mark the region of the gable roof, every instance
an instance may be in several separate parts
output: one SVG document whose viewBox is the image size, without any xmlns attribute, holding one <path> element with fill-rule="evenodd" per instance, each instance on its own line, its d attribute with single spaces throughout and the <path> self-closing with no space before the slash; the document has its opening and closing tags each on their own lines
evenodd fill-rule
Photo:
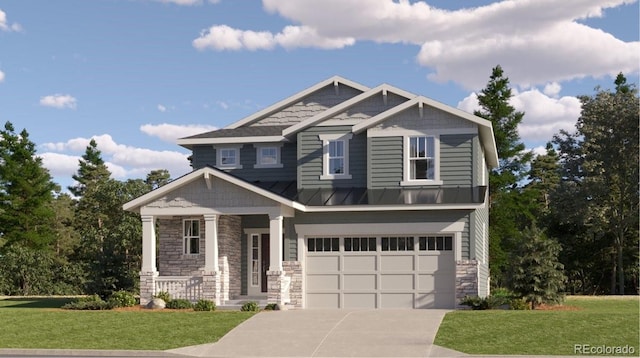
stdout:
<svg viewBox="0 0 640 358">
<path fill-rule="evenodd" d="M 282 131 L 282 135 L 286 137 L 312 126 L 343 112 L 360 102 L 378 94 L 386 95 L 388 91 L 409 99 L 416 97 L 416 95 L 387 84 L 382 84 L 363 93 L 339 104 L 320 113 L 297 124 L 290 126 Z"/>
<path fill-rule="evenodd" d="M 498 160 L 497 149 L 491 122 L 487 120 L 474 115 L 423 96 L 419 96 L 379 114 L 352 127 L 352 132 L 356 134 L 360 133 L 384 121 L 401 112 L 416 106 L 420 108 L 426 105 L 446 112 L 471 122 L 478 125 L 480 140 L 484 150 L 487 163 L 492 167 L 498 167 Z"/>
<path fill-rule="evenodd" d="M 282 135 L 283 130 L 290 126 L 287 125 L 279 126 L 258 126 L 242 127 L 231 129 L 220 129 L 195 135 L 188 137 L 178 139 L 177 144 L 187 148 L 191 149 L 193 145 L 204 144 L 238 143 L 238 138 L 242 138 L 243 141 L 248 141 L 257 143 L 264 142 L 274 142 L 287 141 Z"/>
<path fill-rule="evenodd" d="M 251 123 L 276 112 L 293 104 L 299 101 L 305 97 L 325 87 L 332 84 L 335 86 L 342 84 L 356 89 L 362 92 L 369 90 L 369 88 L 365 86 L 341 77 L 339 76 L 333 76 L 333 77 L 318 83 L 281 101 L 278 102 L 266 108 L 227 126 L 223 129 L 233 129 L 250 124 Z"/>
</svg>

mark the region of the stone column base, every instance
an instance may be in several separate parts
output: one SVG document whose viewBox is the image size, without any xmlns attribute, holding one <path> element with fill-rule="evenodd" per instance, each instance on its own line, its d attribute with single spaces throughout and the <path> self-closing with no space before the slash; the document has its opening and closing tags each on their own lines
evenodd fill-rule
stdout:
<svg viewBox="0 0 640 358">
<path fill-rule="evenodd" d="M 461 309 L 460 301 L 466 296 L 479 296 L 478 285 L 478 262 L 475 260 L 461 260 L 456 262 L 456 307 Z"/>
<path fill-rule="evenodd" d="M 221 295 L 221 273 L 218 271 L 203 271 L 202 273 L 203 283 L 202 294 L 201 293 L 202 299 L 213 301 L 218 307 L 221 303 L 220 301 Z"/>
<path fill-rule="evenodd" d="M 303 294 L 302 290 L 303 284 L 303 279 L 302 266 L 301 262 L 297 261 L 283 261 L 283 268 L 286 276 L 291 278 L 290 288 L 289 289 L 289 296 L 290 302 L 287 304 L 294 308 L 303 308 Z"/>
<path fill-rule="evenodd" d="M 139 272 L 140 278 L 140 306 L 146 306 L 150 302 L 155 294 L 155 289 L 156 279 L 159 275 L 158 271 L 153 271 L 149 272 Z"/>
<path fill-rule="evenodd" d="M 283 305 L 283 291 L 282 278 L 284 275 L 284 271 L 267 271 L 267 300 L 269 304 L 274 304 Z"/>
</svg>

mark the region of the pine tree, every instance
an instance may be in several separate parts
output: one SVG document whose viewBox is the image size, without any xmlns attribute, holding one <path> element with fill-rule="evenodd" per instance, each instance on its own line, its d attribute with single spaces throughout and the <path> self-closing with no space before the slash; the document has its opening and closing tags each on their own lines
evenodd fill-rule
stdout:
<svg viewBox="0 0 640 358">
<path fill-rule="evenodd" d="M 108 179 L 110 175 L 109 171 L 101 156 L 101 151 L 97 149 L 97 142 L 92 138 L 90 142 L 86 148 L 85 153 L 79 161 L 79 168 L 77 174 L 75 174 L 71 177 L 77 182 L 75 185 L 68 187 L 69 191 L 76 197 L 81 197 L 85 194 L 86 187 L 92 183 L 96 183 Z"/>
<path fill-rule="evenodd" d="M 48 171 L 43 167 L 41 158 L 36 156 L 35 144 L 30 140 L 28 132 L 24 129 L 17 135 L 11 122 L 6 122 L 4 129 L 0 131 L 0 183 L 0 236 L 5 246 L 18 245 L 38 250 L 46 248 L 54 239 L 53 231 L 54 215 L 51 205 L 53 198 L 53 192 L 56 188 Z"/>
</svg>

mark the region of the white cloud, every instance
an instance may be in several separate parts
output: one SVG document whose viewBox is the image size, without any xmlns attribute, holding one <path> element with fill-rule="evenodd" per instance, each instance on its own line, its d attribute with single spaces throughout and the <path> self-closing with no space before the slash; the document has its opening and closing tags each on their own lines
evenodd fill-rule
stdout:
<svg viewBox="0 0 640 358">
<path fill-rule="evenodd" d="M 140 130 L 146 134 L 155 137 L 157 137 L 166 142 L 175 143 L 177 139 L 205 132 L 216 130 L 218 127 L 207 125 L 176 125 L 164 123 L 156 125 L 150 124 L 141 125 Z"/>
<path fill-rule="evenodd" d="M 561 129 L 570 130 L 575 127 L 576 122 L 581 112 L 581 104 L 577 97 L 569 96 L 565 96 L 557 98 L 558 93 L 552 91 L 553 97 L 549 96 L 541 92 L 536 87 L 520 93 L 515 93 L 509 103 L 518 111 L 525 112 L 523 120 L 518 128 L 521 139 L 525 142 L 532 142 L 536 143 L 550 141 L 553 135 L 559 132 Z M 472 113 L 476 110 L 480 109 L 476 93 L 472 93 L 457 104 L 458 108 L 467 112 Z M 550 86 L 554 87 L 552 83 Z"/>
<path fill-rule="evenodd" d="M 192 42 L 193 46 L 199 50 L 211 49 L 219 51 L 226 50 L 240 50 L 244 49 L 252 51 L 259 50 L 269 50 L 279 46 L 288 49 L 300 47 L 311 47 L 325 49 L 336 49 L 353 45 L 355 40 L 349 37 L 331 38 L 320 36 L 315 29 L 304 26 L 288 26 L 284 28 L 282 32 L 276 34 L 266 31 L 255 32 L 255 31 L 234 29 L 226 25 L 215 25 L 206 30 L 202 31 L 199 37 Z"/>
<path fill-rule="evenodd" d="M 229 109 L 229 104 L 223 101 L 217 101 L 218 106 L 225 110 Z"/>
<path fill-rule="evenodd" d="M 77 106 L 77 99 L 67 94 L 66 95 L 60 94 L 51 95 L 45 96 L 41 98 L 39 103 L 43 106 L 56 108 L 61 109 L 67 108 L 71 109 L 75 109 Z"/>
<path fill-rule="evenodd" d="M 5 77 L 5 73 L 1 71 L 0 72 L 0 83 L 4 82 Z"/>
<path fill-rule="evenodd" d="M 43 159 L 43 164 L 54 176 L 69 177 L 78 171 L 78 161 L 88 145 L 91 139 L 95 140 L 105 162 L 113 177 L 118 179 L 127 178 L 145 177 L 150 171 L 157 169 L 168 169 L 173 176 L 178 176 L 191 171 L 187 154 L 174 151 L 156 151 L 144 148 L 134 147 L 117 143 L 110 135 L 105 134 L 87 138 L 73 138 L 66 142 L 46 143 L 41 146 L 47 151 L 40 155 Z"/>
<path fill-rule="evenodd" d="M 0 9 L 0 30 L 8 32 L 18 32 L 22 31 L 22 27 L 21 25 L 17 23 L 13 23 L 11 24 L 7 21 L 7 17 L 5 12 Z"/>
<path fill-rule="evenodd" d="M 159 104 L 157 107 L 157 108 L 160 112 L 164 112 L 168 109 L 163 105 Z"/>
<path fill-rule="evenodd" d="M 500 63 L 514 85 L 538 85 L 592 76 L 614 75 L 619 72 L 637 72 L 640 59 L 640 42 L 625 42 L 601 30 L 578 23 L 581 19 L 604 16 L 605 10 L 636 2 L 633 0 L 591 0 L 558 2 L 554 0 L 499 1 L 488 5 L 451 11 L 435 8 L 423 1 L 413 2 L 406 0 L 263 0 L 264 9 L 290 20 L 299 26 L 288 26 L 281 33 L 246 31 L 223 25 L 213 26 L 192 42 L 197 49 L 228 50 L 269 50 L 279 46 L 287 48 L 306 47 L 333 49 L 353 45 L 356 40 L 386 43 L 401 43 L 419 46 L 418 63 L 434 70 L 428 77 L 438 82 L 454 81 L 471 90 L 482 88 L 492 67 Z"/>
<path fill-rule="evenodd" d="M 561 86 L 557 82 L 553 82 L 546 85 L 545 86 L 543 92 L 546 95 L 552 97 L 557 97 L 559 93 L 561 90 Z"/>
</svg>

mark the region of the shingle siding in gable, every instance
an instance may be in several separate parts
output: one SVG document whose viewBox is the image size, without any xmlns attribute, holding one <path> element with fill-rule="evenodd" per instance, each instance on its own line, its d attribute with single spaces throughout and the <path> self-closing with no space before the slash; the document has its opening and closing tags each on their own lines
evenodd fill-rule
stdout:
<svg viewBox="0 0 640 358">
<path fill-rule="evenodd" d="M 431 107 L 425 106 L 422 111 L 422 116 L 420 116 L 420 112 L 417 105 L 401 112 L 369 129 L 371 131 L 380 131 L 393 128 L 401 128 L 410 130 L 441 129 L 452 129 L 456 128 L 463 129 L 468 129 L 477 128 L 477 125 L 464 119 L 447 112 Z"/>
<path fill-rule="evenodd" d="M 474 135 L 466 134 L 459 135 L 440 135 L 440 176 L 444 186 L 472 186 L 473 182 L 472 180 L 473 162 L 472 143 Z"/>
<path fill-rule="evenodd" d="M 208 165 L 213 166 L 215 165 L 216 158 L 216 154 L 215 150 L 212 145 L 198 145 L 193 147 L 192 152 L 192 168 L 195 170 L 202 168 Z"/>
<path fill-rule="evenodd" d="M 409 99 L 392 93 L 388 93 L 386 103 L 384 101 L 383 95 L 380 93 L 360 102 L 332 118 L 332 120 L 364 120 L 370 118 L 407 101 Z"/>
<path fill-rule="evenodd" d="M 349 172 L 352 176 L 352 179 L 328 180 L 320 180 L 320 177 L 323 173 L 323 142 L 317 137 L 321 134 L 342 133 L 350 133 L 351 126 L 337 126 L 335 127 L 312 127 L 304 131 L 298 132 L 298 187 L 303 188 L 356 187 L 366 187 L 366 134 L 362 133 L 354 136 L 349 142 Z"/>
<path fill-rule="evenodd" d="M 363 92 L 356 89 L 343 85 L 339 85 L 338 93 L 337 94 L 334 85 L 329 85 L 304 98 L 300 101 L 292 105 L 251 124 L 251 126 L 274 125 L 293 125 L 324 111 L 357 95 Z"/>
</svg>

